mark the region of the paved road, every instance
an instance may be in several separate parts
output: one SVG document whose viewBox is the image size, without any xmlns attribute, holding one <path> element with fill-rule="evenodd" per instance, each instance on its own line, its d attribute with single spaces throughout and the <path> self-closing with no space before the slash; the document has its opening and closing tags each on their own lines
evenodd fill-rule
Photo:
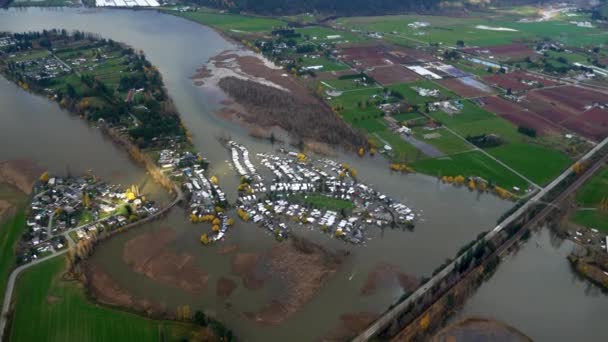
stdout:
<svg viewBox="0 0 608 342">
<path fill-rule="evenodd" d="M 19 275 L 26 270 L 40 263 L 65 254 L 74 243 L 69 234 L 72 232 L 90 225 L 100 223 L 110 218 L 110 216 L 66 231 L 61 234 L 65 237 L 68 242 L 68 248 L 60 251 L 53 251 L 53 254 L 36 260 L 27 264 L 20 266 L 14 270 L 9 277 L 5 293 L 4 301 L 0 318 L 0 341 L 3 341 L 4 335 L 6 328 L 8 314 L 9 314 L 16 281 Z M 127 229 L 149 222 L 166 213 L 180 202 L 183 198 L 183 193 L 176 184 L 174 188 L 177 194 L 175 199 L 157 212 L 143 219 L 123 227 L 123 229 Z"/>
<path fill-rule="evenodd" d="M 367 341 L 388 326 L 405 310 L 410 303 L 415 303 L 418 298 L 422 297 L 433 287 L 438 284 L 451 273 L 455 266 L 466 253 L 464 253 L 453 261 L 441 271 L 434 276 L 425 284 L 419 288 L 406 299 L 387 312 L 359 335 L 351 341 L 358 342 Z M 492 230 L 485 235 L 484 240 L 489 241 L 505 228 L 515 221 L 533 205 L 541 201 L 544 196 L 572 173 L 571 169 L 568 169 L 543 189 L 536 194 L 520 208 L 506 218 Z M 608 137 L 579 160 L 579 162 L 585 161 L 595 154 L 595 153 L 608 144 Z M 575 185 L 580 186 L 585 180 L 582 176 L 581 179 L 577 180 Z M 604 163 L 597 163 L 593 167 L 598 168 Z"/>
</svg>

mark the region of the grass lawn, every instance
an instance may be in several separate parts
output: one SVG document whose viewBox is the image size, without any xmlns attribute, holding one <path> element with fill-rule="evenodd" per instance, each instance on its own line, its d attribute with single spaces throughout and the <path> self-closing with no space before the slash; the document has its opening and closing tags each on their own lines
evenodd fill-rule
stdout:
<svg viewBox="0 0 608 342">
<path fill-rule="evenodd" d="M 394 118 L 399 122 L 407 121 L 412 120 L 421 119 L 419 118 L 424 118 L 420 113 L 416 112 L 412 112 L 408 113 L 401 113 L 393 115 Z"/>
<path fill-rule="evenodd" d="M 386 130 L 387 128 L 384 119 L 380 118 L 371 118 L 369 119 L 357 119 L 351 123 L 353 127 L 361 129 L 366 131 L 370 133 Z"/>
<path fill-rule="evenodd" d="M 359 91 L 367 90 L 371 89 L 376 90 L 376 94 L 381 89 L 382 89 L 379 85 L 375 84 L 362 84 L 361 82 L 357 82 L 353 79 L 337 79 L 324 81 L 321 84 L 327 88 L 342 91 L 356 90 Z"/>
<path fill-rule="evenodd" d="M 503 145 L 498 147 L 487 149 L 488 153 L 505 163 L 534 182 L 542 186 L 547 184 L 569 167 L 572 162 L 568 156 L 559 151 L 550 149 L 542 146 L 523 143 L 512 143 Z"/>
<path fill-rule="evenodd" d="M 368 39 L 362 35 L 356 33 L 344 31 L 339 31 L 331 28 L 319 26 L 311 26 L 309 27 L 298 28 L 295 30 L 303 36 L 297 39 L 299 43 L 306 41 L 317 44 L 322 43 L 360 43 Z M 333 38 L 331 40 L 327 37 Z"/>
<path fill-rule="evenodd" d="M 466 142 L 446 129 L 437 129 L 433 131 L 429 131 L 421 128 L 415 128 L 413 131 L 413 136 L 418 140 L 434 146 L 442 152 L 446 154 L 452 154 L 467 151 L 476 147 Z M 425 138 L 425 135 L 430 135 L 438 134 L 440 137 Z"/>
<path fill-rule="evenodd" d="M 306 204 L 318 209 L 330 210 L 338 212 L 342 210 L 350 210 L 354 209 L 354 202 L 347 200 L 339 199 L 318 194 L 312 194 L 308 195 L 301 195 L 291 196 L 290 198 L 298 202 Z"/>
<path fill-rule="evenodd" d="M 597 210 L 593 211 L 589 210 L 578 210 L 571 216 L 571 220 L 580 225 L 590 228 L 596 229 L 608 234 L 608 212 L 604 211 Z"/>
<path fill-rule="evenodd" d="M 186 12 L 168 11 L 168 13 L 188 19 L 204 25 L 208 25 L 224 31 L 241 32 L 269 32 L 276 28 L 281 27 L 287 24 L 283 21 L 275 19 L 257 17 L 234 14 L 223 14 L 215 12 L 206 11 Z"/>
<path fill-rule="evenodd" d="M 317 72 L 337 71 L 349 69 L 349 66 L 343 63 L 337 61 L 333 61 L 328 59 L 324 57 L 314 58 L 306 57 L 302 57 L 302 67 L 316 66 L 320 65 L 324 67 Z"/>
<path fill-rule="evenodd" d="M 0 298 L 0 302 L 4 302 L 4 296 L 6 287 L 6 283 L 12 270 L 15 265 L 16 261 L 14 250 L 15 244 L 18 242 L 22 235 L 26 225 L 25 209 L 21 209 L 16 212 L 15 216 L 0 223 Z"/>
<path fill-rule="evenodd" d="M 343 107 L 343 109 L 340 113 L 347 122 L 352 123 L 358 120 L 362 120 L 379 118 L 381 115 L 381 110 L 372 104 L 360 107 L 358 103 L 364 104 L 373 100 L 373 96 L 380 93 L 382 89 L 378 88 L 368 89 L 346 92 L 339 96 L 334 98 L 330 101 L 330 105 L 334 108 L 339 107 Z"/>
<path fill-rule="evenodd" d="M 398 92 L 402 95 L 407 103 L 413 105 L 419 105 L 428 102 L 434 102 L 458 97 L 457 95 L 433 82 L 428 80 L 420 80 L 408 83 L 404 83 L 388 86 L 388 89 Z M 431 89 L 435 89 L 439 90 L 441 95 L 438 97 L 420 96 L 414 88 L 418 88 Z"/>
<path fill-rule="evenodd" d="M 450 116 L 442 111 L 430 112 L 430 116 L 452 129 L 463 137 L 487 134 L 497 134 L 505 140 L 509 142 L 522 142 L 525 136 L 518 132 L 516 126 L 500 117 L 478 106 L 470 101 L 463 101 L 464 107 L 461 112 Z"/>
<path fill-rule="evenodd" d="M 577 205 L 585 207 L 597 207 L 604 198 L 608 198 L 608 167 L 604 167 L 601 171 L 584 184 L 581 188 L 577 193 L 576 197 Z"/>
<path fill-rule="evenodd" d="M 377 132 L 373 133 L 372 138 L 375 138 L 379 142 L 378 146 L 382 147 L 387 144 L 392 148 L 391 155 L 391 159 L 395 161 L 402 162 L 410 163 L 423 157 L 425 157 L 423 153 L 415 147 L 404 140 L 398 135 L 388 130 L 384 130 Z"/>
<path fill-rule="evenodd" d="M 88 301 L 82 288 L 73 282 L 62 280 L 61 276 L 65 270 L 65 260 L 61 257 L 57 257 L 34 267 L 22 274 L 17 281 L 15 300 L 16 304 L 10 334 L 10 341 L 56 341 L 60 342 L 101 341 L 115 342 L 124 341 L 166 341 L 197 340 L 194 335 L 198 331 L 194 326 L 166 321 L 155 321 L 136 315 L 93 304 Z"/>
<path fill-rule="evenodd" d="M 528 188 L 527 182 L 485 155 L 478 151 L 471 151 L 450 156 L 433 159 L 426 159 L 415 162 L 411 166 L 418 172 L 438 177 L 443 176 L 456 176 L 461 175 L 465 177 L 474 176 L 482 177 L 482 178 L 506 189 L 510 190 L 515 186 L 524 189 Z"/>
<path fill-rule="evenodd" d="M 462 17 L 406 15 L 340 18 L 337 22 L 345 27 L 381 32 L 387 37 L 395 36 L 402 36 L 428 43 L 440 43 L 450 46 L 454 46 L 458 40 L 462 40 L 469 46 L 488 46 L 506 44 L 524 40 L 530 41 L 547 37 L 558 40 L 569 46 L 575 46 L 605 43 L 608 39 L 608 32 L 599 28 L 582 28 L 569 23 L 568 20 L 557 20 L 527 23 L 518 22 L 512 18 L 508 20 L 492 20 L 487 18 L 487 14 L 481 14 L 477 16 Z M 429 27 L 415 28 L 407 25 L 416 21 L 429 23 Z M 510 28 L 515 31 L 481 29 L 477 26 L 500 27 Z M 397 35 L 391 33 L 397 31 Z"/>
</svg>

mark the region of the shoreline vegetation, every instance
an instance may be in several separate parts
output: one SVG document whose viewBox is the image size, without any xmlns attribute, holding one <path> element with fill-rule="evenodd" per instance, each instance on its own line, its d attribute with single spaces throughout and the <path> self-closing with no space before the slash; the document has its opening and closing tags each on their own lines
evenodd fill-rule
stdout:
<svg viewBox="0 0 608 342">
<path fill-rule="evenodd" d="M 102 39 L 96 35 L 75 31 L 69 33 L 65 30 L 45 30 L 41 32 L 16 33 L 8 35 L 7 43 L 0 48 L 0 71 L 3 76 L 15 83 L 24 90 L 46 97 L 71 113 L 77 115 L 98 127 L 116 144 L 121 146 L 135 162 L 141 165 L 151 177 L 179 200 L 182 196 L 179 186 L 162 172 L 147 152 L 168 148 L 180 151 L 192 151 L 191 139 L 163 85 L 162 78 L 157 69 L 148 62 L 142 52 L 137 52 L 125 45 L 111 40 Z M 180 307 L 176 316 L 170 316 L 190 327 L 191 331 L 206 331 L 205 340 L 234 340 L 232 332 L 214 319 L 205 315 L 202 311 L 193 312 L 188 308 Z M 12 318 L 15 323 L 11 334 L 25 333 L 19 324 L 25 318 L 20 313 L 24 310 L 21 302 L 25 300 L 20 297 Z M 72 265 L 72 271 L 64 276 L 83 282 L 79 265 Z M 48 273 L 58 261 L 53 260 L 38 267 Z M 166 336 L 160 331 L 154 331 L 162 339 L 181 340 L 184 336 Z M 21 278 L 31 279 L 39 276 L 32 272 L 26 272 Z M 63 310 L 67 310 L 60 300 L 51 300 Z M 80 310 L 91 304 L 83 303 L 70 310 Z M 30 306 L 36 308 L 45 305 L 39 304 Z M 140 330 L 135 336 L 145 333 Z M 69 326 L 73 322 L 63 322 Z M 95 330 L 87 332 L 95 335 Z M 77 285 L 76 290 L 81 291 Z"/>
</svg>

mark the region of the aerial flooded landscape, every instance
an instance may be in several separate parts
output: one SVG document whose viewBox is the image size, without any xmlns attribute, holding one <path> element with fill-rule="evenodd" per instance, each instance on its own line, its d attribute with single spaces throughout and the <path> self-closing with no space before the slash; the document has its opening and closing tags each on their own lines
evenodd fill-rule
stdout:
<svg viewBox="0 0 608 342">
<path fill-rule="evenodd" d="M 606 1 L 341 1 L 140 1 L 0 0 L 0 61 L 0 255 L 0 341 L 387 341 L 607 341 L 603 320 L 608 311 L 608 8 Z"/>
</svg>

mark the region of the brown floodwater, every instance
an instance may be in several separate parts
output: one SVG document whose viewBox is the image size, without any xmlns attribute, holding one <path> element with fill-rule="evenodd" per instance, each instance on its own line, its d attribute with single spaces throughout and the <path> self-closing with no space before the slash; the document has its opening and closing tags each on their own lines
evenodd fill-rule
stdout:
<svg viewBox="0 0 608 342">
<path fill-rule="evenodd" d="M 284 293 L 281 282 L 269 279 L 259 291 L 243 288 L 241 279 L 231 272 L 231 254 L 220 251 L 235 244 L 241 253 L 265 253 L 278 242 L 256 225 L 238 222 L 223 241 L 212 247 L 202 247 L 199 242 L 200 233 L 210 230 L 207 225 L 190 225 L 183 210 L 176 208 L 164 219 L 117 236 L 99 246 L 91 260 L 120 287 L 136 295 L 171 307 L 188 304 L 194 309 L 206 309 L 224 321 L 243 339 L 254 341 L 276 340 L 284 337 L 305 341 L 313 340 L 339 328 L 341 316 L 363 312 L 381 313 L 404 292 L 401 285 L 394 281 L 365 297 L 361 292 L 369 275 L 378 265 L 393 264 L 403 274 L 415 277 L 427 276 L 447 258 L 454 256 L 458 249 L 483 231 L 491 229 L 500 215 L 513 204 L 489 195 L 481 195 L 441 184 L 434 178 L 421 175 L 391 174 L 385 161 L 378 157 L 361 159 L 353 155 L 338 154 L 335 159 L 349 163 L 358 169 L 360 180 L 412 207 L 419 215 L 415 231 L 379 230 L 369 232 L 371 240 L 360 246 L 348 245 L 308 227 L 297 227 L 294 231 L 333 252 L 347 249 L 350 253 L 336 272 L 326 278 L 320 289 L 300 310 L 278 325 L 262 326 L 248 319 L 243 313 L 257 311 L 271 303 L 278 293 Z M 54 9 L 0 10 L 0 31 L 25 31 L 55 28 L 76 29 L 98 33 L 104 37 L 127 43 L 144 51 L 151 62 L 158 66 L 171 96 L 193 135 L 195 145 L 211 163 L 210 174 L 219 176 L 221 185 L 234 200 L 239 179 L 228 163 L 229 155 L 217 140 L 218 136 L 229 136 L 250 148 L 253 153 L 273 151 L 271 144 L 248 136 L 246 130 L 213 114 L 225 96 L 215 89 L 196 86 L 190 77 L 211 57 L 235 46 L 211 29 L 179 18 L 150 11 Z M 0 159 L 20 157 L 31 158 L 52 171 L 77 173 L 91 169 L 104 178 L 121 184 L 143 183 L 162 200 L 161 192 L 148 181 L 146 175 L 98 131 L 46 99 L 30 95 L 0 78 Z M 132 239 L 152 231 L 171 229 L 175 233 L 165 252 L 193 257 L 190 263 L 209 276 L 207 289 L 201 294 L 183 290 L 166 282 L 157 282 L 127 265 L 123 260 L 124 248 Z M 233 281 L 238 285 L 226 299 L 218 298 L 216 285 L 220 279 Z"/>
<path fill-rule="evenodd" d="M 560 238 L 546 228 L 533 234 L 530 240 L 517 251 L 503 260 L 496 272 L 466 303 L 462 311 L 453 320 L 459 320 L 468 317 L 484 317 L 501 321 L 514 327 L 535 341 L 595 341 L 599 342 L 608 340 L 608 330 L 604 324 L 608 315 L 608 296 L 601 289 L 574 273 L 566 257 L 575 247 L 574 243 Z"/>
</svg>

